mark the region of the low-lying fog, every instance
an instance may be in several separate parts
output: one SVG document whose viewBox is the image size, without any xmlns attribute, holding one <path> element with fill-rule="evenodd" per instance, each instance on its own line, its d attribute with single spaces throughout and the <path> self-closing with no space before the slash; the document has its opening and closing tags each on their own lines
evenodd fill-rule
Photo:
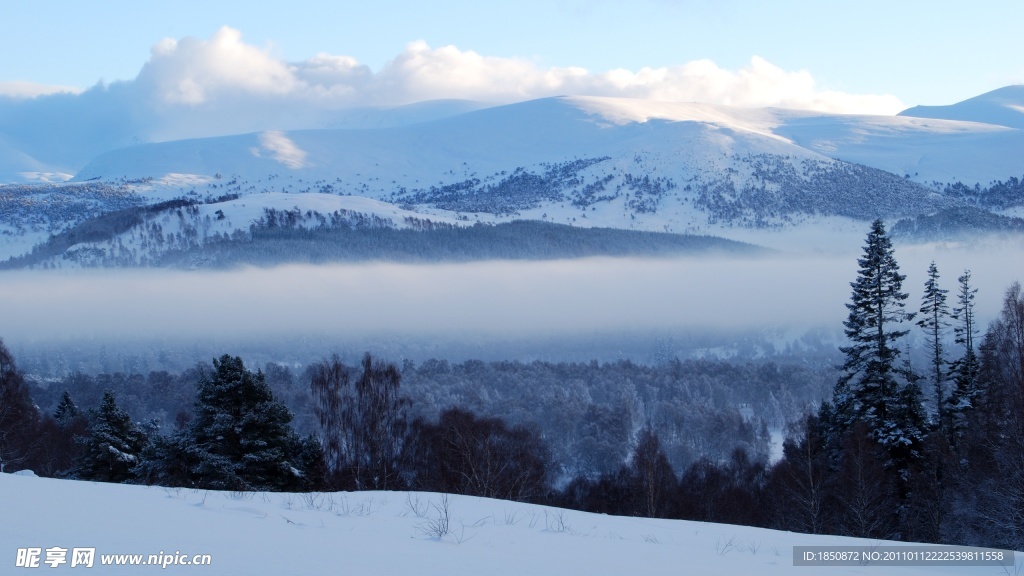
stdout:
<svg viewBox="0 0 1024 576">
<path fill-rule="evenodd" d="M 0 274 L 0 336 L 8 343 L 71 338 L 135 339 L 156 337 L 261 339 L 290 335 L 356 337 L 372 334 L 400 334 L 411 337 L 545 337 L 600 332 L 713 328 L 738 331 L 771 327 L 840 327 L 857 269 L 858 249 L 845 256 L 773 256 L 757 258 L 605 259 L 420 265 L 392 264 L 297 266 L 217 272 L 189 271 L 143 271 L 21 272 Z M 907 279 L 903 288 L 911 294 L 909 309 L 917 308 L 928 263 L 935 259 L 952 303 L 958 275 L 971 268 L 974 285 L 979 288 L 977 311 L 985 322 L 997 313 L 1005 287 L 1023 276 L 1021 245 L 1003 243 L 980 250 L 934 245 L 897 247 L 896 256 Z"/>
</svg>

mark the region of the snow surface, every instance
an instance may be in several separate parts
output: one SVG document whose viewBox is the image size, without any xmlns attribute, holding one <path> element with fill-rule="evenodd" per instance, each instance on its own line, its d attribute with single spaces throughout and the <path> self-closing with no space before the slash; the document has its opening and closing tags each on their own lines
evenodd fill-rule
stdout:
<svg viewBox="0 0 1024 576">
<path fill-rule="evenodd" d="M 763 109 L 605 97 L 555 97 L 471 111 L 430 121 L 371 129 L 316 130 L 262 133 L 150 144 L 118 150 L 100 156 L 76 174 L 76 179 L 157 177 L 172 172 L 212 175 L 216 171 L 253 177 L 289 173 L 307 179 L 341 180 L 343 184 L 365 186 L 372 193 L 382 184 L 388 193 L 398 186 L 413 188 L 460 181 L 474 174 L 480 177 L 511 168 L 606 154 L 615 158 L 627 151 L 654 153 L 663 172 L 680 171 L 672 156 L 710 158 L 723 153 L 733 157 L 747 153 L 789 154 L 801 158 L 832 158 L 869 165 L 928 184 L 956 179 L 983 184 L 1021 174 L 1019 151 L 1024 148 L 1024 133 L 1016 127 L 972 121 L 908 117 L 839 115 L 777 109 Z M 734 163 L 728 159 L 712 167 L 725 170 Z M 1024 109 L 1024 94 L 1010 110 Z"/>
<path fill-rule="evenodd" d="M 1024 172 L 1020 151 L 1024 149 L 1024 132 L 1018 129 L 975 122 L 895 116 L 834 116 L 787 113 L 788 118 L 774 131 L 803 147 L 827 156 L 884 170 L 924 184 L 961 182 L 987 185 L 994 180 L 1004 180 Z"/>
<path fill-rule="evenodd" d="M 658 119 L 679 122 L 698 122 L 721 125 L 774 138 L 781 138 L 771 131 L 780 124 L 779 118 L 773 109 L 759 109 L 695 103 L 669 102 L 638 99 L 580 96 L 582 97 L 566 97 L 565 101 L 570 102 L 581 109 L 600 118 L 618 125 L 633 123 L 642 123 Z"/>
<path fill-rule="evenodd" d="M 310 193 L 350 198 L 337 208 L 390 218 L 400 227 L 405 217 L 453 223 L 498 222 L 521 218 L 585 227 L 602 227 L 713 235 L 788 250 L 820 252 L 859 242 L 864 224 L 847 218 L 799 216 L 753 231 L 736 222 L 710 224 L 708 213 L 694 205 L 695 190 L 706 183 L 730 179 L 739 189 L 748 184 L 758 185 L 758 159 L 788 163 L 796 174 L 806 173 L 807 166 L 830 167 L 840 160 L 875 167 L 937 189 L 952 181 L 987 184 L 1024 173 L 1020 152 L 1024 147 L 1024 129 L 966 120 L 901 116 L 863 116 L 603 97 L 555 97 L 493 107 L 474 102 L 435 102 L 393 109 L 365 109 L 338 115 L 337 129 L 258 133 L 140 145 L 100 155 L 74 177 L 78 181 L 98 178 L 125 186 L 153 202 L 182 197 L 205 198 L 233 194 L 262 199 L 201 208 L 204 214 L 222 209 L 227 218 L 204 228 L 209 234 L 245 230 L 264 208 L 316 210 L 326 199 L 291 200 Z M 546 201 L 511 215 L 443 211 L 424 204 L 409 206 L 402 194 L 476 181 L 476 188 L 497 184 L 520 167 L 541 175 L 551 164 L 605 158 L 577 171 L 573 194 L 586 186 L 608 183 L 604 198 L 584 207 L 568 201 Z M 65 175 L 47 171 L 0 141 L 0 181 L 13 170 L 25 179 L 60 181 Z M 625 176 L 667 179 L 678 186 L 659 199 L 656 212 L 638 210 Z M 0 229 L 0 258 L 22 254 L 47 237 L 46 229 Z M 1024 89 L 1011 87 L 960 104 L 958 110 L 981 106 L 1011 110 L 1024 109 Z M 123 235 L 112 243 L 133 247 L 131 235 Z M 968 120 L 985 119 L 985 115 L 965 115 Z"/>
<path fill-rule="evenodd" d="M 829 536 L 814 536 L 731 525 L 612 516 L 465 496 L 449 497 L 450 532 L 438 539 L 429 527 L 443 507 L 442 495 L 430 493 L 378 492 L 307 494 L 223 492 L 96 483 L 0 474 L 0 573 L 21 573 L 14 567 L 17 548 L 86 547 L 96 548 L 96 574 L 142 574 L 136 567 L 98 567 L 101 554 L 211 554 L 211 566 L 168 566 L 166 574 L 216 574 L 220 576 L 347 574 L 477 574 L 520 576 L 524 574 L 763 575 L 803 574 L 912 576 L 930 574 L 993 575 L 1004 573 L 998 567 L 793 567 L 793 545 L 878 545 L 884 542 Z M 45 573 L 86 572 L 65 564 L 54 569 L 42 564 Z"/>
<path fill-rule="evenodd" d="M 952 105 L 944 106 L 917 106 L 901 112 L 900 116 L 909 116 L 925 118 L 936 118 L 973 121 L 1024 129 L 1024 85 L 1015 85 L 1001 88 Z"/>
</svg>

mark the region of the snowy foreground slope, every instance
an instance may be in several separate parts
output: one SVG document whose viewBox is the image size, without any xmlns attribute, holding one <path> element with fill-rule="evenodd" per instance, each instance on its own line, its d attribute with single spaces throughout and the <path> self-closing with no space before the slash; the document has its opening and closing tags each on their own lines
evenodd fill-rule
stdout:
<svg viewBox="0 0 1024 576">
<path fill-rule="evenodd" d="M 96 548 L 94 569 L 39 565 L 47 573 L 142 574 L 158 567 L 100 566 L 101 556 L 111 554 L 210 554 L 210 566 L 167 566 L 166 573 L 234 575 L 395 574 L 478 574 L 501 575 L 546 574 L 633 574 L 770 575 L 794 573 L 848 575 L 1003 574 L 1001 567 L 906 567 L 858 566 L 822 568 L 793 566 L 793 546 L 857 545 L 874 546 L 881 542 L 826 536 L 812 536 L 730 525 L 608 516 L 472 497 L 450 496 L 450 532 L 438 540 L 429 526 L 437 520 L 443 496 L 429 493 L 379 492 L 319 494 L 234 493 L 92 483 L 0 474 L 0 574 L 33 573 L 31 569 L 15 569 L 17 548 Z"/>
</svg>

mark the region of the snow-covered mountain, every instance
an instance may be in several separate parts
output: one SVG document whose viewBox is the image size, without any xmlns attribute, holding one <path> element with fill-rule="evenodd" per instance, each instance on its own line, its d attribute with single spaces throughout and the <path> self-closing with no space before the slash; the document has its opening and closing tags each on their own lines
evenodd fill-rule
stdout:
<svg viewBox="0 0 1024 576">
<path fill-rule="evenodd" d="M 943 106 L 917 106 L 901 112 L 899 116 L 967 121 L 1020 129 L 1024 129 L 1024 84 L 1000 88 L 955 104 Z"/>
<path fill-rule="evenodd" d="M 72 105 L 69 97 L 57 96 L 38 101 L 20 101 L 0 98 L 0 183 L 21 183 L 63 181 L 69 179 L 93 158 L 111 150 L 140 143 L 140 130 L 144 141 L 168 141 L 176 138 L 164 136 L 166 130 L 156 127 L 146 128 L 125 119 L 133 114 L 128 103 L 82 109 Z M 269 123 L 282 122 L 291 128 L 370 129 L 401 126 L 440 119 L 492 106 L 492 103 L 464 100 L 430 100 L 409 105 L 348 108 L 334 110 L 310 109 L 301 118 L 288 115 L 274 120 L 258 117 L 239 125 L 233 133 L 256 132 Z M 194 110 L 188 117 L 187 132 L 201 138 L 226 135 L 217 119 L 218 112 Z M 124 87 L 116 85 L 109 89 L 117 93 Z M 41 125 L 35 123 L 39 117 L 47 120 Z M 183 127 L 175 122 L 174 129 L 179 131 Z M 31 113 L 26 113 L 23 107 L 28 107 Z"/>
<path fill-rule="evenodd" d="M 1009 87 L 932 114 L 951 118 L 929 118 L 917 108 L 895 117 L 834 115 L 781 109 L 760 109 L 602 97 L 554 97 L 501 106 L 459 101 L 434 102 L 400 108 L 338 112 L 330 129 L 263 132 L 139 145 L 103 153 L 81 169 L 69 185 L 0 188 L 0 234 L 10 256 L 103 210 L 81 200 L 74 186 L 107 187 L 120 203 L 109 210 L 182 198 L 211 203 L 225 197 L 231 204 L 209 208 L 226 214 L 206 229 L 238 224 L 223 234 L 246 230 L 259 217 L 233 212 L 241 205 L 316 213 L 297 193 L 366 198 L 367 216 L 403 212 L 403 219 L 454 224 L 493 223 L 522 219 L 577 226 L 720 235 L 757 242 L 741 230 L 786 229 L 883 217 L 893 220 L 946 211 L 956 221 L 958 209 L 1010 210 L 1024 203 L 1019 177 L 1024 171 L 1024 130 L 1009 120 L 1024 107 L 1023 87 Z M 11 146 L 0 150 L 12 169 L 32 168 L 36 179 L 55 177 Z M 51 198 L 59 198 L 60 214 L 39 218 L 39 212 L 53 213 Z M 258 201 L 241 201 L 251 194 L 270 195 Z M 113 238 L 120 245 L 137 240 Z"/>
<path fill-rule="evenodd" d="M 748 155 L 791 156 L 795 161 L 839 159 L 881 169 L 923 183 L 962 181 L 971 185 L 1018 175 L 1022 169 L 1018 151 L 1024 149 L 1024 139 L 1018 122 L 1000 121 L 1024 110 L 1024 87 L 1011 87 L 950 107 L 944 119 L 929 119 L 918 107 L 896 117 L 833 115 L 776 109 L 750 109 L 708 105 L 590 97 L 550 98 L 466 112 L 424 122 L 412 119 L 431 118 L 407 110 L 360 121 L 354 112 L 345 129 L 262 133 L 138 146 L 103 154 L 78 172 L 75 180 L 156 177 L 169 173 L 262 175 L 284 173 L 308 180 L 340 178 L 349 187 L 361 187 L 375 193 L 391 193 L 396 185 L 410 189 L 419 184 L 449 183 L 467 174 L 489 175 L 511 168 L 608 155 L 617 161 L 630 161 L 629 154 L 641 155 L 665 174 L 704 177 L 706 172 L 745 165 Z M 442 115 L 452 107 L 431 106 L 433 115 Z M 991 109 L 1004 111 L 1000 116 L 971 112 Z"/>
</svg>

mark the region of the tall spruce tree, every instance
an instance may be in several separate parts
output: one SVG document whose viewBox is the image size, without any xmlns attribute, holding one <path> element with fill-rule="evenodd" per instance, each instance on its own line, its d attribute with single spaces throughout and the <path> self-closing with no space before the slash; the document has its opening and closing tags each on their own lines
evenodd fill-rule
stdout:
<svg viewBox="0 0 1024 576">
<path fill-rule="evenodd" d="M 872 222 L 862 258 L 858 259 L 859 269 L 856 281 L 851 283 L 852 293 L 851 302 L 847 304 L 849 315 L 843 326 L 851 345 L 839 348 L 845 355 L 842 373 L 834 389 L 834 404 L 833 429 L 841 437 L 858 424 L 863 424 L 871 437 L 887 449 L 892 457 L 913 451 L 912 446 L 920 443 L 921 439 L 911 423 L 904 420 L 914 409 L 906 404 L 916 395 L 913 390 L 904 390 L 901 381 L 906 381 L 904 369 L 897 364 L 901 352 L 897 342 L 909 332 L 901 327 L 914 316 L 905 310 L 908 294 L 901 290 L 905 275 L 900 274 L 893 247 L 881 220 Z"/>
<path fill-rule="evenodd" d="M 946 364 L 943 340 L 949 325 L 949 309 L 946 303 L 948 290 L 939 288 L 939 273 L 936 265 L 933 260 L 928 269 L 926 282 L 917 324 L 924 332 L 928 348 L 931 377 L 936 403 L 936 426 L 942 432 L 946 431 L 947 423 L 945 408 L 947 403 L 945 390 L 946 374 Z"/>
</svg>

